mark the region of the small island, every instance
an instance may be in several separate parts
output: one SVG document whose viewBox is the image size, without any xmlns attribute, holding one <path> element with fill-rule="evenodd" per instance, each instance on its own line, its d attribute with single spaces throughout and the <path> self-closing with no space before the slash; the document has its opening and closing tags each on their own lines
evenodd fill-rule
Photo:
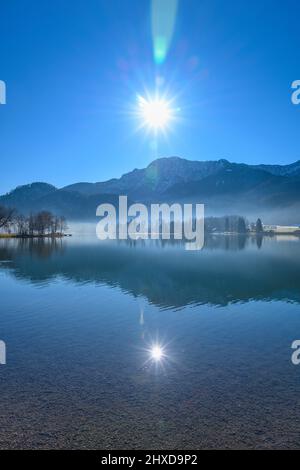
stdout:
<svg viewBox="0 0 300 470">
<path fill-rule="evenodd" d="M 65 232 L 68 227 L 65 217 L 53 214 L 49 211 L 42 211 L 25 216 L 18 213 L 13 209 L 0 206 L 0 238 L 58 238 L 68 236 Z"/>
</svg>

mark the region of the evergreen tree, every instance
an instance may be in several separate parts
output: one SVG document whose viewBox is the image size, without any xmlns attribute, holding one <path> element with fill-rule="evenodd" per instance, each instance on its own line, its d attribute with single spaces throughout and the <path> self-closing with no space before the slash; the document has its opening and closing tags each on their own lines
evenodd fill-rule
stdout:
<svg viewBox="0 0 300 470">
<path fill-rule="evenodd" d="M 260 218 L 259 217 L 256 223 L 256 233 L 262 233 L 263 231 L 263 226 L 262 222 Z"/>
<path fill-rule="evenodd" d="M 237 232 L 240 233 L 246 233 L 247 231 L 246 223 L 244 218 L 243 217 L 239 217 L 238 219 Z"/>
</svg>

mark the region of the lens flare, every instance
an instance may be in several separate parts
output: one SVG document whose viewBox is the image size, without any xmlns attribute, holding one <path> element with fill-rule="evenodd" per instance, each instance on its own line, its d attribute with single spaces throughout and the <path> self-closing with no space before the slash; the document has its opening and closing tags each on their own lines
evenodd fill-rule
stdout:
<svg viewBox="0 0 300 470">
<path fill-rule="evenodd" d="M 142 97 L 139 97 L 139 103 L 140 113 L 145 125 L 150 128 L 156 130 L 160 129 L 164 129 L 168 124 L 172 118 L 172 110 L 169 103 L 165 100 L 160 98 L 150 99 L 146 99 Z"/>
<path fill-rule="evenodd" d="M 152 359 L 157 362 L 161 361 L 162 360 L 164 356 L 164 352 L 163 348 L 159 345 L 153 345 L 150 351 L 151 359 Z"/>
<path fill-rule="evenodd" d="M 167 56 L 173 36 L 175 27 L 178 5 L 178 0 L 152 0 L 152 33 L 153 39 L 154 59 L 156 64 L 159 65 L 163 64 Z"/>
</svg>

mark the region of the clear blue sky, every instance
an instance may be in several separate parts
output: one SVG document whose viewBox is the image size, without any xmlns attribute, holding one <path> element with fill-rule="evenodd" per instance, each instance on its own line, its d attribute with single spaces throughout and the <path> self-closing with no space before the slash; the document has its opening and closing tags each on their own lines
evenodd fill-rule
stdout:
<svg viewBox="0 0 300 470">
<path fill-rule="evenodd" d="M 251 163 L 289 163 L 299 159 L 300 108 L 291 104 L 291 82 L 300 78 L 299 1 L 249 0 L 180 0 L 172 42 L 164 64 L 154 65 L 151 26 L 151 0 L 42 0 L 12 0 L 0 3 L 0 78 L 7 84 L 7 105 L 0 107 L 0 149 L 1 167 L 0 194 L 18 185 L 36 181 L 46 181 L 60 187 L 76 181 L 101 181 L 144 166 L 156 157 L 175 155 L 198 160 L 226 158 L 232 161 Z M 166 136 L 159 136 L 156 151 L 153 145 L 153 136 L 144 130 L 136 131 L 138 122 L 132 115 L 136 101 L 136 94 L 155 90 L 155 76 L 163 77 L 161 90 L 168 89 L 170 98 L 176 96 L 176 106 L 180 107 L 179 117 Z"/>
</svg>

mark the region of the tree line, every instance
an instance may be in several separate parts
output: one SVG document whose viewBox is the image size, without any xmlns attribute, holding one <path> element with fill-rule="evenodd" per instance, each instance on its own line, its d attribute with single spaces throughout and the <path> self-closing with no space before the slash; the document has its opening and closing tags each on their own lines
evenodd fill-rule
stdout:
<svg viewBox="0 0 300 470">
<path fill-rule="evenodd" d="M 43 211 L 33 214 L 32 212 L 29 216 L 25 216 L 16 212 L 15 210 L 0 206 L 0 230 L 4 230 L 8 233 L 13 233 L 20 236 L 43 236 L 48 235 L 63 234 L 67 227 L 67 223 L 65 217 L 55 215 L 48 211 Z"/>
<path fill-rule="evenodd" d="M 205 219 L 205 231 L 208 233 L 218 232 L 219 233 L 234 233 L 245 234 L 250 231 L 252 232 L 261 233 L 264 231 L 263 226 L 261 219 L 257 219 L 256 223 L 249 224 L 245 218 L 241 216 L 226 216 L 222 217 L 209 217 Z"/>
</svg>

